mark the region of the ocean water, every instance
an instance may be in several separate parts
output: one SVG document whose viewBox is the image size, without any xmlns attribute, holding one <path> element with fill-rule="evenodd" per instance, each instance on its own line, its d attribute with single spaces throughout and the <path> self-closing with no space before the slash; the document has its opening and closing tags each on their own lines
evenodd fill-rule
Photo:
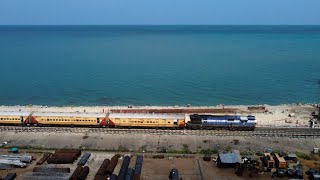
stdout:
<svg viewBox="0 0 320 180">
<path fill-rule="evenodd" d="M 210 105 L 225 104 L 229 105 L 248 104 L 277 104 L 302 102 L 307 103 L 320 102 L 320 26 L 0 26 L 0 105 L 23 105 L 27 104 L 48 105 L 150 105 Z"/>
</svg>

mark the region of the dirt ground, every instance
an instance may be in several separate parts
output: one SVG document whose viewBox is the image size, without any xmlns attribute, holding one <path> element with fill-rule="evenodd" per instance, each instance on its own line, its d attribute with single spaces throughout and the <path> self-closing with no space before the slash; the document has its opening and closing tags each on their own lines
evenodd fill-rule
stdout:
<svg viewBox="0 0 320 180">
<path fill-rule="evenodd" d="M 213 161 L 207 162 L 203 161 L 201 157 L 176 157 L 174 156 L 166 157 L 163 159 L 153 159 L 149 154 L 145 154 L 144 157 L 142 169 L 141 180 L 161 180 L 170 179 L 168 178 L 171 168 L 177 168 L 179 172 L 180 177 L 184 180 L 233 180 L 256 179 L 260 180 L 267 179 L 271 179 L 270 173 L 257 174 L 251 179 L 246 173 L 243 177 L 238 177 L 234 172 L 234 168 L 218 168 Z M 110 158 L 114 155 L 113 153 L 99 152 L 91 152 L 91 156 L 88 161 L 86 165 L 90 167 L 90 172 L 86 180 L 92 180 L 99 168 L 105 158 Z M 28 167 L 24 168 L 18 168 L 10 170 L 4 170 L 0 171 L 0 176 L 4 177 L 4 176 L 10 172 L 17 172 L 17 180 L 23 179 L 24 173 L 28 172 L 32 172 L 34 167 L 40 165 L 35 165 L 36 161 L 35 159 Z M 51 165 L 49 166 L 64 167 L 69 167 L 71 170 L 70 176 L 76 167 L 76 163 L 69 165 Z M 41 158 L 44 153 L 37 152 L 39 153 L 31 152 L 30 154 L 37 160 Z M 114 171 L 114 174 L 118 174 L 122 163 L 122 159 L 120 159 Z M 136 156 L 133 156 L 130 163 L 129 167 L 134 167 L 136 158 Z M 3 149 L 1 153 L 5 153 Z M 44 164 L 40 166 L 48 166 Z M 280 178 L 283 179 L 289 179 L 287 178 Z M 126 154 L 122 154 L 123 156 Z"/>
<path fill-rule="evenodd" d="M 128 152 L 142 152 L 142 150 L 149 152 L 157 152 L 161 149 L 165 148 L 169 151 L 178 151 L 183 149 L 183 146 L 187 146 L 191 152 L 196 152 L 205 149 L 215 149 L 219 151 L 222 151 L 226 149 L 239 149 L 242 153 L 251 152 L 264 151 L 268 149 L 283 151 L 296 152 L 296 151 L 308 153 L 320 144 L 320 138 L 299 138 L 288 138 L 254 137 L 226 137 L 204 136 L 161 135 L 141 134 L 96 134 L 92 133 L 87 135 L 83 133 L 29 133 L 25 132 L 21 133 L 7 132 L 0 132 L 0 142 L 10 141 L 7 146 L 12 147 L 22 147 L 36 149 L 60 149 L 64 148 L 90 150 L 98 150 L 115 151 L 122 150 Z M 236 139 L 238 143 L 234 143 Z"/>
<path fill-rule="evenodd" d="M 274 138 L 262 137 L 258 138 L 244 137 L 223 137 L 201 136 L 162 135 L 132 134 L 134 135 L 118 134 L 89 134 L 84 138 L 85 134 L 81 133 L 26 133 L 0 132 L 0 142 L 8 141 L 7 147 L 12 147 L 27 148 L 19 153 L 29 152 L 37 159 L 42 158 L 43 152 L 52 151 L 47 149 L 60 149 L 65 148 L 76 149 L 81 148 L 83 153 L 87 151 L 93 152 L 87 163 L 90 168 L 90 172 L 87 179 L 91 180 L 94 176 L 105 158 L 111 158 L 115 153 L 110 150 L 120 150 L 127 151 L 134 154 L 145 154 L 143 165 L 141 179 L 146 180 L 159 180 L 168 179 L 170 170 L 174 167 L 178 169 L 183 180 L 207 180 L 217 179 L 221 180 L 234 179 L 250 179 L 247 175 L 239 177 L 234 174 L 234 169 L 220 169 L 212 162 L 205 162 L 195 154 L 190 158 L 178 158 L 172 154 L 170 158 L 160 159 L 154 159 L 146 157 L 156 153 L 161 147 L 170 150 L 181 151 L 185 146 L 192 152 L 198 152 L 202 149 L 215 149 L 221 152 L 232 149 L 238 149 L 245 154 L 255 153 L 259 151 L 262 152 L 268 149 L 275 151 L 294 152 L 298 151 L 308 153 L 315 147 L 319 146 L 320 139 L 304 138 L 299 139 L 283 138 Z M 8 172 L 16 172 L 18 176 L 18 180 L 22 179 L 22 174 L 26 172 L 32 172 L 36 162 L 35 160 L 26 168 L 0 171 L 0 176 L 4 177 Z M 262 175 L 258 175 L 251 179 L 271 179 L 270 172 Z M 76 163 L 72 165 L 56 165 L 60 167 L 70 167 L 72 172 L 76 167 Z M 120 160 L 114 172 L 118 173 L 122 164 L 122 160 Z M 305 166 L 306 171 L 313 162 L 308 162 L 302 161 Z M 0 154 L 7 154 L 8 148 L 0 148 Z M 135 155 L 129 166 L 134 167 L 135 159 Z M 234 142 L 238 139 L 238 143 Z"/>
</svg>

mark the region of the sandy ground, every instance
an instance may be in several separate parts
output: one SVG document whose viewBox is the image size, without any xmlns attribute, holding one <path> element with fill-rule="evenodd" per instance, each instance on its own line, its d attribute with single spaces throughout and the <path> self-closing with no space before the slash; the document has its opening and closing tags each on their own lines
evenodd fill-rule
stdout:
<svg viewBox="0 0 320 180">
<path fill-rule="evenodd" d="M 261 112 L 248 111 L 248 105 L 236 106 L 224 106 L 224 108 L 234 108 L 238 109 L 240 114 L 245 115 L 251 114 L 256 116 L 258 126 L 301 126 L 305 127 L 309 126 L 310 114 L 312 112 L 318 112 L 319 110 L 313 105 L 304 105 L 291 104 L 287 105 L 280 105 L 276 106 L 262 105 L 266 108 L 266 112 Z M 93 106 L 87 107 L 83 106 L 75 107 L 59 107 L 37 106 L 0 106 L 0 111 L 27 111 L 50 112 L 96 112 L 94 113 L 103 112 L 107 112 L 111 109 L 129 109 L 128 107 L 124 106 Z M 130 109 L 187 109 L 187 107 L 171 106 L 134 106 Z M 189 107 L 199 109 L 203 108 L 216 109 L 221 109 L 223 106 L 204 106 L 202 107 Z M 294 117 L 289 117 L 289 114 L 294 114 Z"/>
</svg>

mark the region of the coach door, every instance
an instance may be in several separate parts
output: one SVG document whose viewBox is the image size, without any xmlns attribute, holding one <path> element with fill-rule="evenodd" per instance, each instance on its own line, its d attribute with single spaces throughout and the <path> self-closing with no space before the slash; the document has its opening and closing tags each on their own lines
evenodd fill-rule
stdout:
<svg viewBox="0 0 320 180">
<path fill-rule="evenodd" d="M 97 120 L 97 124 L 100 124 L 100 121 L 98 117 Z"/>
<path fill-rule="evenodd" d="M 23 124 L 24 120 L 23 116 L 20 117 L 21 121 L 21 124 Z"/>
</svg>

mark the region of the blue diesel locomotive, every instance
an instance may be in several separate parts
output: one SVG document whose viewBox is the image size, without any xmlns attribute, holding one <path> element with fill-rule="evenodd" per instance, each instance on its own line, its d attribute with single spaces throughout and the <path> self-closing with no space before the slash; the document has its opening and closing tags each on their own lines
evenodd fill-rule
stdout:
<svg viewBox="0 0 320 180">
<path fill-rule="evenodd" d="M 239 130 L 254 130 L 254 129 L 256 125 L 256 120 L 255 116 L 250 115 L 246 116 L 232 115 L 205 115 L 193 114 L 191 115 L 190 116 L 190 120 L 187 124 L 187 127 L 191 129 L 218 129 Z"/>
</svg>

